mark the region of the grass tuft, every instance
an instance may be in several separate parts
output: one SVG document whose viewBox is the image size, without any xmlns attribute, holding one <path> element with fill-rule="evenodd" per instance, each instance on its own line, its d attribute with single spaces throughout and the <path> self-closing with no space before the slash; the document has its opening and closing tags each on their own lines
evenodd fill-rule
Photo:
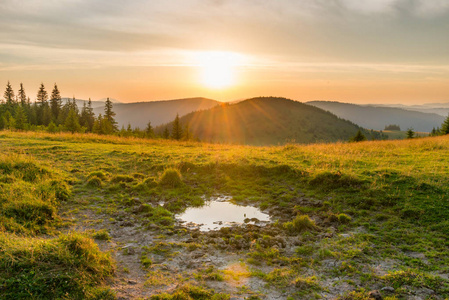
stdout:
<svg viewBox="0 0 449 300">
<path fill-rule="evenodd" d="M 298 215 L 293 221 L 284 223 L 283 225 L 286 230 L 291 234 L 297 234 L 307 230 L 311 230 L 316 228 L 315 222 L 307 215 Z"/>
<path fill-rule="evenodd" d="M 169 169 L 165 169 L 159 181 L 159 185 L 172 188 L 181 186 L 183 183 L 181 174 L 179 170 L 174 168 L 167 168 Z"/>
</svg>

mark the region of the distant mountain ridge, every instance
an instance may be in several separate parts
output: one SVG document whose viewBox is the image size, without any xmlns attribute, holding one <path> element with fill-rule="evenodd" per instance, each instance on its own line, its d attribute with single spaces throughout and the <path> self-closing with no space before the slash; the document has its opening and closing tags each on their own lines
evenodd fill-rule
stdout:
<svg viewBox="0 0 449 300">
<path fill-rule="evenodd" d="M 201 141 L 239 144 L 256 145 L 261 146 L 283 144 L 290 142 L 305 143 L 347 141 L 356 134 L 358 130 L 362 130 L 367 136 L 378 133 L 366 131 L 352 122 L 341 119 L 331 113 L 316 107 L 292 100 L 283 98 L 265 97 L 258 97 L 231 104 L 223 104 L 207 110 L 193 112 L 180 118 L 180 122 L 184 125 L 188 125 L 193 136 L 198 137 Z M 155 128 L 157 133 L 162 133 L 167 126 L 171 130 L 172 122 Z"/>
<path fill-rule="evenodd" d="M 369 106 L 380 107 L 392 107 L 399 108 L 412 111 L 416 111 L 426 113 L 432 113 L 447 117 L 449 113 L 449 102 L 445 103 L 428 103 L 420 105 L 415 105 L 393 104 L 383 104 L 379 105 L 373 104 L 369 104 Z"/>
<path fill-rule="evenodd" d="M 340 117 L 348 120 L 365 128 L 377 130 L 383 130 L 386 125 L 395 124 L 399 125 L 403 131 L 412 127 L 415 131 L 426 132 L 430 132 L 432 129 L 440 126 L 445 118 L 441 115 L 433 113 L 427 113 L 416 111 L 408 110 L 401 108 L 379 106 L 365 105 L 367 106 L 347 103 L 327 101 L 311 101 L 306 104 L 312 105 L 332 113 Z"/>
<path fill-rule="evenodd" d="M 199 110 L 209 109 L 221 103 L 215 100 L 199 97 L 194 98 L 190 98 L 171 100 L 167 100 L 146 102 L 124 103 L 113 103 L 113 110 L 116 114 L 115 119 L 120 127 L 130 124 L 133 128 L 138 127 L 144 129 L 150 120 L 153 126 L 157 126 L 174 120 L 177 113 L 180 116 Z M 94 105 L 94 112 L 96 115 L 100 114 L 104 114 L 104 103 L 102 106 L 96 107 Z"/>
</svg>

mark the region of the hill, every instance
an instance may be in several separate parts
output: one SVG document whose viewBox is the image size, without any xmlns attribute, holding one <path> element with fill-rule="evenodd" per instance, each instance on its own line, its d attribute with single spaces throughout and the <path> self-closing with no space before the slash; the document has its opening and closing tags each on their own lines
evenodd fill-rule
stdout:
<svg viewBox="0 0 449 300">
<path fill-rule="evenodd" d="M 190 113 L 194 111 L 208 109 L 219 104 L 220 102 L 210 99 L 198 97 L 199 98 L 190 98 L 173 100 L 129 103 L 114 103 L 113 110 L 116 114 L 115 118 L 118 123 L 119 127 L 128 125 L 128 122 L 133 127 L 137 127 L 144 129 L 149 121 L 155 126 L 174 120 L 177 113 L 181 116 Z M 104 105 L 93 109 L 96 115 L 104 113 Z"/>
<path fill-rule="evenodd" d="M 255 145 L 269 145 L 284 144 L 288 142 L 306 143 L 346 141 L 356 134 L 360 127 L 348 121 L 341 119 L 334 115 L 321 109 L 295 101 L 283 98 L 260 97 L 246 100 L 233 104 L 224 104 L 208 110 L 200 111 L 183 116 L 180 120 L 182 124 L 188 124 L 192 135 L 203 141 Z M 172 122 L 156 128 L 157 133 L 161 133 L 167 127 L 171 130 Z M 372 134 L 365 131 L 366 136 Z"/>
<path fill-rule="evenodd" d="M 371 104 L 370 106 L 388 107 L 392 107 L 401 108 L 406 110 L 423 112 L 424 113 L 432 113 L 447 117 L 449 113 L 449 102 L 445 102 L 447 103 L 428 103 L 420 105 L 413 105 L 395 104 L 391 104 L 381 105 L 377 104 L 375 105 Z"/>
<path fill-rule="evenodd" d="M 0 131 L 0 180 L 0 299 L 291 299 L 370 299 L 368 292 L 375 289 L 386 299 L 447 299 L 449 295 L 449 245 L 447 237 L 449 233 L 449 179 L 447 175 L 449 163 L 449 136 L 396 141 L 257 147 L 123 138 L 90 134 L 54 134 L 39 132 Z M 237 224 L 230 224 L 218 230 L 198 231 L 179 220 L 181 215 L 191 209 L 209 209 L 208 203 L 255 209 L 269 215 L 271 222 L 262 223 L 248 218 Z M 221 209 L 215 223 L 219 224 L 227 212 Z"/>
<path fill-rule="evenodd" d="M 325 101 L 312 101 L 306 103 L 312 105 L 335 114 L 340 117 L 351 121 L 365 128 L 377 130 L 383 130 L 387 125 L 396 124 L 400 126 L 403 131 L 411 127 L 416 131 L 425 132 L 429 132 L 434 128 L 438 127 L 444 122 L 444 117 L 433 113 L 426 113 L 415 111 L 411 111 L 399 108 L 387 107 L 366 106 L 346 103 Z"/>
</svg>

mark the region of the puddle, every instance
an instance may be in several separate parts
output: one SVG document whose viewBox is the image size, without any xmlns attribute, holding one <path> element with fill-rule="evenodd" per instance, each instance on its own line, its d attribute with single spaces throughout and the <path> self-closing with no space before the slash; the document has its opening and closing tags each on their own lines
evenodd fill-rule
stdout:
<svg viewBox="0 0 449 300">
<path fill-rule="evenodd" d="M 225 196 L 211 198 L 204 206 L 196 208 L 187 208 L 185 212 L 177 217 L 183 224 L 183 226 L 190 228 L 198 228 L 202 231 L 206 231 L 217 230 L 223 227 L 228 227 L 233 225 L 250 224 L 255 224 L 262 225 L 270 222 L 270 218 L 268 214 L 261 212 L 258 208 L 250 206 L 242 206 L 234 204 L 228 201 L 233 197 Z"/>
</svg>

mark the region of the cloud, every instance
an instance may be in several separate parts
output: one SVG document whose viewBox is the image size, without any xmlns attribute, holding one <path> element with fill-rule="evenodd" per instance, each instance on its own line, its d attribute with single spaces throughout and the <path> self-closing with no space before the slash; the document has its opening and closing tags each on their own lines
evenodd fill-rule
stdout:
<svg viewBox="0 0 449 300">
<path fill-rule="evenodd" d="M 158 55 L 163 52 L 172 53 L 176 51 L 217 50 L 241 52 L 259 56 L 277 56 L 289 61 L 372 62 L 422 62 L 449 61 L 447 50 L 449 46 L 447 31 L 449 24 L 449 2 L 445 0 L 291 0 L 276 1 L 256 0 L 197 0 L 135 1 L 115 0 L 102 1 L 80 0 L 1 0 L 0 5 L 0 41 L 12 52 L 22 53 L 25 61 L 52 61 L 52 57 L 78 57 L 76 53 L 83 57 L 86 52 L 95 57 L 97 62 L 123 64 L 123 60 L 130 62 L 140 58 L 146 63 L 155 58 L 154 64 L 171 62 L 170 55 Z M 0 55 L 0 59 L 11 62 L 20 60 L 9 56 L 3 51 Z M 25 46 L 30 47 L 28 51 L 10 50 Z M 62 64 L 63 60 L 58 60 L 57 64 Z"/>
</svg>

